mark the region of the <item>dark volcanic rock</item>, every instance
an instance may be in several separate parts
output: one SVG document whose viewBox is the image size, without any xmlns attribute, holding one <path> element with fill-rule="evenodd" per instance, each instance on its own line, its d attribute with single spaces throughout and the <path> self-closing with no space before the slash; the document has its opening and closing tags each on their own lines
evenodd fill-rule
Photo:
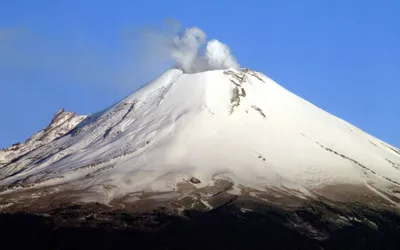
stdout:
<svg viewBox="0 0 400 250">
<path fill-rule="evenodd" d="M 189 180 L 189 181 L 194 184 L 198 184 L 202 182 L 198 179 L 193 177 Z"/>
<path fill-rule="evenodd" d="M 51 210 L 46 214 L 39 215 L 23 213 L 7 214 L 0 214 L 0 233 L 3 245 L 13 246 L 9 249 L 154 249 L 316 249 L 400 249 L 400 216 L 394 212 L 382 211 L 357 205 L 330 205 L 320 202 L 314 202 L 291 211 L 274 206 L 244 200 L 229 204 L 207 212 L 188 211 L 182 216 L 174 215 L 164 208 L 147 213 L 137 213 L 111 209 L 99 204 L 66 206 Z"/>
</svg>

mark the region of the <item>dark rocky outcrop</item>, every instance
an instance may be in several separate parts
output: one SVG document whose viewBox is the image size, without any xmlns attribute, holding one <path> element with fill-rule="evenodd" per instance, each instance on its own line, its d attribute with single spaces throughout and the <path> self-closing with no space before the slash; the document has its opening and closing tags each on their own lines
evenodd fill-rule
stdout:
<svg viewBox="0 0 400 250">
<path fill-rule="evenodd" d="M 320 202 L 311 202 L 293 210 L 286 210 L 277 206 L 258 203 L 248 200 L 242 200 L 228 204 L 207 212 L 188 210 L 181 216 L 175 215 L 162 208 L 146 213 L 135 213 L 123 210 L 115 210 L 99 204 L 66 206 L 57 208 L 40 215 L 20 212 L 13 214 L 0 214 L 0 233 L 3 245 L 13 246 L 9 249 L 159 249 L 400 249 L 400 215 L 386 210 L 379 210 L 357 204 L 331 204 Z"/>
</svg>

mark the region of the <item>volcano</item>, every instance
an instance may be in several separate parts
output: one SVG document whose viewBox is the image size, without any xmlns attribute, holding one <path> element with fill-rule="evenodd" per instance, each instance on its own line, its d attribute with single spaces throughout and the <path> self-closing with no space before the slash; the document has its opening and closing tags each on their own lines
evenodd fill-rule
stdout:
<svg viewBox="0 0 400 250">
<path fill-rule="evenodd" d="M 75 226 L 86 217 L 85 210 L 97 215 L 96 220 L 111 221 L 107 214 L 123 211 L 136 214 L 151 213 L 161 210 L 170 216 L 185 217 L 188 213 L 205 214 L 219 213 L 228 207 L 245 216 L 254 212 L 268 211 L 272 207 L 281 211 L 307 211 L 312 214 L 308 209 L 311 203 L 325 218 L 311 221 L 299 213 L 297 217 L 289 217 L 283 225 L 313 240 L 325 241 L 334 235 L 330 228 L 317 226 L 314 222 L 332 224 L 334 228 L 347 228 L 357 223 L 373 231 L 383 226 L 373 219 L 377 210 L 397 213 L 400 202 L 400 150 L 368 134 L 347 122 L 319 108 L 290 92 L 261 73 L 244 68 L 207 71 L 189 74 L 177 69 L 170 69 L 118 103 L 103 111 L 86 116 L 82 116 L 62 110 L 58 112 L 48 127 L 33 136 L 25 142 L 0 151 L 0 206 L 3 212 L 16 213 L 23 211 L 31 213 L 57 215 L 54 211 L 78 209 L 75 222 L 68 222 L 64 218 L 61 223 Z M 362 212 L 353 212 L 359 208 L 367 209 Z"/>
</svg>

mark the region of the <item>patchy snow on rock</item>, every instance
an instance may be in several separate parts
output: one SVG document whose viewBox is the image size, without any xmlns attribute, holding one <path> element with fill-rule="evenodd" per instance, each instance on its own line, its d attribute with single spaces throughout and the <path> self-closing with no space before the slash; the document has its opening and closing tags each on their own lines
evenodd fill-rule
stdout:
<svg viewBox="0 0 400 250">
<path fill-rule="evenodd" d="M 16 159 L 20 156 L 27 153 L 48 143 L 66 134 L 85 118 L 85 116 L 80 116 L 76 114 L 71 112 L 67 112 L 63 109 L 60 109 L 54 116 L 50 124 L 44 129 L 34 134 L 23 143 L 16 143 L 10 147 L 5 149 L 0 149 L 0 166 L 5 165 L 11 162 Z"/>
</svg>

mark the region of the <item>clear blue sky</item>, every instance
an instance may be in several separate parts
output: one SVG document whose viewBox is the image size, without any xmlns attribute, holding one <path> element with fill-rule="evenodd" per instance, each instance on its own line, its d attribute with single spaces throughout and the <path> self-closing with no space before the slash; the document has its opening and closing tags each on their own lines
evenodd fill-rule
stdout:
<svg viewBox="0 0 400 250">
<path fill-rule="evenodd" d="M 333 1 L 309 0 L 298 1 L 270 0 L 251 1 L 235 0 L 224 1 L 220 0 L 182 1 L 177 0 L 109 1 L 14 0 L 1 2 L 0 14 L 0 148 L 25 139 L 31 134 L 47 125 L 55 112 L 61 107 L 83 114 L 94 112 L 103 109 L 131 93 L 153 74 L 139 70 L 141 64 L 130 45 L 135 43 L 134 36 L 139 30 L 158 25 L 166 18 L 175 18 L 185 27 L 197 26 L 205 31 L 209 38 L 215 38 L 229 45 L 241 65 L 264 73 L 291 91 L 324 109 L 348 121 L 375 136 L 400 148 L 400 0 L 337 0 Z"/>
</svg>

